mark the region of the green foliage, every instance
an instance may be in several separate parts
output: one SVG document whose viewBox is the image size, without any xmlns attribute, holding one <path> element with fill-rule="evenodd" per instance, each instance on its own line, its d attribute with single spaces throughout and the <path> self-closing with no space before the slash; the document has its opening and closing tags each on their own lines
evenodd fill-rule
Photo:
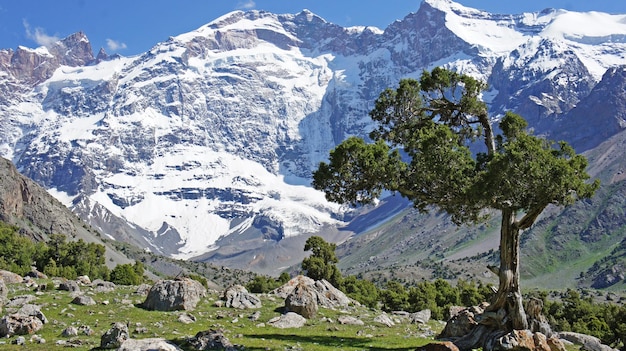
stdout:
<svg viewBox="0 0 626 351">
<path fill-rule="evenodd" d="M 357 137 L 347 139 L 330 152 L 329 163 L 322 162 L 313 175 L 313 187 L 324 191 L 330 201 L 353 204 L 371 202 L 385 190 L 397 192 L 413 201 L 417 208 L 424 211 L 433 205 L 447 212 L 456 224 L 480 221 L 486 208 L 499 209 L 525 210 L 534 214 L 527 219 L 531 221 L 549 204 L 567 205 L 579 198 L 590 197 L 599 185 L 597 181 L 592 184 L 585 183 L 590 178 L 585 170 L 588 162 L 564 142 L 557 144 L 531 135 L 526 131 L 527 123 L 521 116 L 508 112 L 501 122 L 503 134 L 494 138 L 485 105 L 478 98 L 486 85 L 468 76 L 437 68 L 430 72 L 423 72 L 420 82 L 410 79 L 401 80 L 397 89 L 387 89 L 380 94 L 370 115 L 379 124 L 370 136 L 375 142 L 369 144 Z M 468 144 L 479 137 L 483 138 L 486 148 L 485 152 L 471 154 Z M 402 148 L 407 156 L 403 161 L 397 149 Z"/>
<path fill-rule="evenodd" d="M 346 295 L 362 304 L 371 308 L 377 307 L 380 295 L 379 289 L 370 281 L 356 278 L 354 275 L 343 278 L 342 285 L 338 288 L 346 294 Z"/>
<path fill-rule="evenodd" d="M 28 238 L 19 234 L 17 227 L 11 226 L 0 221 L 0 269 L 8 270 L 21 275 L 24 275 L 30 271 L 33 263 L 33 258 L 39 247 Z"/>
<path fill-rule="evenodd" d="M 187 276 L 193 280 L 195 280 L 199 282 L 206 288 L 208 288 L 208 280 L 203 276 L 196 274 L 188 274 Z"/>
<path fill-rule="evenodd" d="M 74 280 L 77 276 L 86 275 L 93 279 L 103 279 L 108 280 L 110 272 L 105 263 L 105 246 L 94 243 L 87 243 L 81 239 L 77 241 L 67 241 L 65 236 L 60 234 L 51 235 L 47 244 L 40 249 L 34 259 L 37 269 L 48 275 L 63 277 Z"/>
<path fill-rule="evenodd" d="M 302 260 L 302 269 L 306 271 L 307 276 L 315 280 L 326 280 L 336 287 L 341 285 L 342 276 L 336 264 L 339 261 L 335 254 L 336 244 L 327 242 L 322 238 L 318 236 L 311 236 L 305 243 L 304 251 L 312 251 L 312 255 Z"/>
<path fill-rule="evenodd" d="M 144 268 L 141 262 L 136 261 L 134 265 L 128 264 L 119 264 L 111 271 L 110 276 L 110 281 L 116 284 L 123 285 L 138 285 L 144 282 Z"/>
<path fill-rule="evenodd" d="M 553 328 L 558 331 L 571 331 L 591 335 L 600 338 L 604 344 L 611 345 L 626 341 L 626 306 L 620 306 L 613 304 L 600 304 L 596 302 L 590 297 L 581 297 L 580 293 L 574 290 L 568 289 L 561 297 L 562 302 L 554 301 L 550 301 L 544 298 L 544 313 L 549 320 Z"/>
</svg>

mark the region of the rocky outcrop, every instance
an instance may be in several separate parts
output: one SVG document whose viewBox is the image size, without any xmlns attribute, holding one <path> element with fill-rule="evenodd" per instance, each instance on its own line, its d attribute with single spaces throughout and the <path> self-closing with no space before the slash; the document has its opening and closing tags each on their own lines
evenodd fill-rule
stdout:
<svg viewBox="0 0 626 351">
<path fill-rule="evenodd" d="M 320 280 L 316 281 L 308 277 L 300 275 L 293 278 L 288 282 L 282 286 L 274 290 L 273 293 L 285 299 L 290 295 L 298 288 L 298 290 L 312 294 L 313 298 L 319 307 L 330 308 L 343 308 L 355 303 L 356 302 L 347 297 L 345 294 L 333 286 L 327 280 Z"/>
<path fill-rule="evenodd" d="M 248 292 L 246 288 L 240 285 L 234 285 L 224 290 L 221 296 L 221 300 L 225 301 L 225 306 L 230 308 L 245 309 L 262 308 L 261 300 L 255 295 Z"/>
<path fill-rule="evenodd" d="M 316 291 L 311 288 L 313 286 L 300 283 L 295 288 L 287 297 L 285 300 L 285 305 L 286 311 L 295 312 L 308 319 L 315 317 L 318 311 L 318 307 L 316 295 Z"/>
<path fill-rule="evenodd" d="M 283 329 L 288 328 L 300 328 L 306 324 L 307 319 L 300 315 L 296 313 L 292 312 L 288 312 L 278 317 L 275 317 L 269 320 L 267 324 L 274 327 Z"/>
<path fill-rule="evenodd" d="M 188 278 L 173 280 L 162 280 L 155 283 L 150 290 L 142 306 L 146 309 L 151 310 L 163 311 L 184 310 L 190 311 L 194 309 L 201 298 L 206 297 L 206 289 L 198 281 Z"/>
<path fill-rule="evenodd" d="M 16 313 L 3 316 L 0 320 L 0 337 L 10 337 L 14 335 L 28 335 L 33 334 L 40 330 L 43 326 L 43 322 L 37 317 Z"/>
<path fill-rule="evenodd" d="M 130 338 L 129 333 L 128 327 L 125 323 L 117 322 L 112 325 L 110 329 L 105 332 L 101 337 L 100 348 L 105 349 L 116 349 L 120 347 L 124 342 Z"/>
</svg>

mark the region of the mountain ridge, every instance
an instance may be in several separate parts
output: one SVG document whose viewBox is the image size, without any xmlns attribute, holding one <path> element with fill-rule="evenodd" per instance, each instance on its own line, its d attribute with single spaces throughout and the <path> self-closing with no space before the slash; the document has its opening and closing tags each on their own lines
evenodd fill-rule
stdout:
<svg viewBox="0 0 626 351">
<path fill-rule="evenodd" d="M 266 272 L 296 263 L 306 254 L 295 249 L 303 237 L 319 233 L 340 242 L 355 234 L 348 223 L 359 213 L 325 201 L 323 195 L 309 187 L 311 171 L 328 156 L 329 150 L 349 135 L 366 136 L 372 126 L 368 113 L 380 92 L 405 77 L 417 77 L 423 70 L 442 65 L 487 81 L 491 87 L 484 97 L 495 120 L 508 109 L 523 114 L 538 133 L 576 141 L 582 131 L 560 120 L 599 101 L 586 101 L 605 73 L 625 56 L 626 44 L 618 40 L 626 31 L 619 23 L 620 15 L 579 14 L 555 10 L 519 15 L 495 15 L 465 7 L 452 1 L 432 0 L 423 2 L 418 10 L 384 29 L 344 28 L 326 21 L 307 10 L 293 15 L 278 15 L 260 11 L 232 12 L 193 31 L 175 36 L 134 57 L 94 55 L 83 33 L 62 40 L 58 47 L 76 46 L 76 54 L 63 65 L 53 49 L 16 50 L 31 59 L 21 66 L 10 66 L 12 51 L 0 50 L 0 122 L 0 154 L 13 160 L 21 172 L 43 185 L 86 220 L 111 237 L 178 258 L 199 257 Z M 581 18 L 612 23 L 609 31 L 585 33 L 574 27 L 569 35 L 564 29 Z M 613 117 L 609 108 L 601 115 L 595 114 L 596 126 Z M 35 63 L 47 62 L 48 70 L 34 71 Z M 620 127 L 597 134 L 603 138 L 620 131 Z"/>
</svg>

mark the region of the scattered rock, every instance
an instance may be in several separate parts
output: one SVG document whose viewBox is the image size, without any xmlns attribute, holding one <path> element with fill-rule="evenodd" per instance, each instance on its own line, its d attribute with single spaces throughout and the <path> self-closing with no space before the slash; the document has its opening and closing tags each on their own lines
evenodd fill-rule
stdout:
<svg viewBox="0 0 626 351">
<path fill-rule="evenodd" d="M 26 340 L 25 337 L 21 336 L 20 336 L 14 340 L 13 343 L 17 345 L 25 345 Z"/>
<path fill-rule="evenodd" d="M 78 335 L 78 330 L 77 328 L 73 326 L 69 326 L 62 331 L 61 336 L 66 337 L 73 337 Z"/>
<path fill-rule="evenodd" d="M 382 324 L 388 327 L 393 327 L 395 324 L 389 316 L 385 313 L 384 313 L 374 318 L 374 322 Z"/>
<path fill-rule="evenodd" d="M 81 285 L 86 286 L 88 286 L 92 284 L 91 280 L 90 279 L 87 275 L 84 275 L 77 277 L 76 282 Z"/>
<path fill-rule="evenodd" d="M 261 314 L 261 312 L 259 311 L 255 311 L 255 312 L 251 314 L 248 318 L 252 321 L 256 321 L 260 318 Z"/>
<path fill-rule="evenodd" d="M 315 294 L 316 301 L 319 307 L 330 308 L 341 308 L 346 307 L 352 304 L 358 304 L 358 303 L 348 298 L 344 293 L 332 286 L 328 281 L 324 280 L 315 281 L 308 277 L 300 275 L 293 278 L 288 282 L 282 286 L 274 290 L 273 293 L 285 299 L 299 286 L 308 286 Z"/>
<path fill-rule="evenodd" d="M 261 308 L 262 306 L 260 299 L 255 295 L 248 292 L 246 288 L 240 285 L 235 285 L 226 289 L 222 294 L 221 299 L 225 301 L 225 306 L 233 308 L 244 309 Z"/>
<path fill-rule="evenodd" d="M 465 308 L 457 312 L 450 310 L 452 317 L 448 321 L 444 329 L 439 336 L 439 338 L 446 339 L 450 339 L 465 336 L 479 323 L 476 320 L 476 316 L 481 314 L 485 311 L 479 306 L 473 306 L 475 307 Z"/>
<path fill-rule="evenodd" d="M 116 286 L 113 282 L 105 281 L 101 279 L 96 279 L 91 283 L 92 287 L 94 287 L 94 291 L 97 293 L 102 293 L 111 292 L 115 290 Z"/>
<path fill-rule="evenodd" d="M 299 283 L 287 297 L 285 300 L 286 311 L 295 312 L 308 319 L 315 317 L 318 311 L 318 307 L 316 295 L 316 291 L 313 290 L 313 286 Z"/>
<path fill-rule="evenodd" d="M 19 295 L 21 296 L 16 296 L 10 299 L 8 303 L 7 302 L 6 307 L 20 307 L 26 304 L 28 304 L 35 301 L 36 299 L 37 298 L 33 295 Z"/>
<path fill-rule="evenodd" d="M 602 344 L 600 339 L 593 336 L 588 335 L 579 333 L 571 332 L 558 332 L 558 337 L 573 343 L 577 345 L 581 345 L 581 350 L 590 351 L 613 351 L 614 349 L 609 346 Z"/>
<path fill-rule="evenodd" d="M 409 317 L 411 323 L 418 324 L 424 324 L 428 323 L 431 317 L 431 310 L 427 309 L 421 311 L 410 314 Z"/>
<path fill-rule="evenodd" d="M 554 336 L 551 337 L 547 339 L 547 343 L 551 351 L 566 351 L 566 348 L 563 342 L 558 337 Z"/>
<path fill-rule="evenodd" d="M 70 302 L 77 305 L 87 306 L 96 305 L 96 303 L 94 299 L 92 297 L 84 295 L 81 295 L 77 296 Z"/>
<path fill-rule="evenodd" d="M 206 297 L 206 289 L 198 281 L 187 278 L 173 280 L 162 280 L 155 283 L 150 290 L 142 306 L 149 310 L 165 311 L 182 310 L 193 310 L 202 297 Z"/>
<path fill-rule="evenodd" d="M 196 317 L 188 313 L 183 313 L 178 316 L 178 321 L 185 324 L 190 324 L 196 322 Z"/>
<path fill-rule="evenodd" d="M 80 292 L 80 288 L 77 282 L 72 280 L 65 280 L 61 282 L 59 286 L 59 290 L 67 291 L 72 292 Z"/>
<path fill-rule="evenodd" d="M 4 270 L 0 270 L 0 279 L 4 281 L 4 283 L 9 284 L 13 284 L 22 283 L 23 281 L 23 277 L 15 273 L 8 271 Z"/>
<path fill-rule="evenodd" d="M 337 318 L 337 320 L 340 324 L 353 325 L 364 325 L 364 322 L 361 320 L 355 317 L 347 315 L 342 315 Z"/>
<path fill-rule="evenodd" d="M 451 342 L 447 341 L 443 342 L 439 342 L 431 343 L 417 348 L 415 351 L 459 351 L 458 347 Z"/>
<path fill-rule="evenodd" d="M 218 350 L 233 351 L 237 350 L 227 337 L 225 337 L 222 330 L 214 330 L 210 329 L 212 330 L 202 331 L 197 333 L 189 342 L 194 350 Z"/>
<path fill-rule="evenodd" d="M 143 283 L 145 284 L 140 284 L 137 288 L 135 292 L 135 294 L 145 296 L 147 296 L 151 287 L 149 284 L 147 284 Z"/>
<path fill-rule="evenodd" d="M 513 331 L 503 336 L 497 340 L 494 348 L 504 351 L 551 351 L 546 341 L 548 339 L 541 333 L 534 333 L 529 330 L 513 330 Z"/>
<path fill-rule="evenodd" d="M 122 342 L 120 346 L 116 351 L 156 351 L 154 350 L 163 351 L 176 351 L 183 350 L 176 345 L 162 338 L 148 338 L 144 339 L 128 339 Z"/>
<path fill-rule="evenodd" d="M 287 313 L 271 319 L 266 323 L 272 326 L 283 329 L 288 328 L 299 328 L 305 325 L 307 320 L 302 316 L 296 313 L 292 312 L 287 312 Z"/>
<path fill-rule="evenodd" d="M 16 312 L 19 314 L 27 316 L 32 316 L 38 318 L 45 325 L 48 321 L 46 317 L 40 309 L 41 307 L 37 305 L 29 304 L 25 304 Z"/>
<path fill-rule="evenodd" d="M 115 349 L 121 346 L 123 342 L 129 339 L 129 335 L 128 326 L 124 323 L 118 322 L 113 324 L 111 328 L 101 336 L 100 348 L 107 349 Z"/>
<path fill-rule="evenodd" d="M 15 335 L 20 335 L 33 334 L 40 330 L 43 326 L 43 322 L 38 318 L 34 316 L 30 316 L 17 313 L 6 315 L 0 319 L 0 337 L 9 337 Z"/>
</svg>

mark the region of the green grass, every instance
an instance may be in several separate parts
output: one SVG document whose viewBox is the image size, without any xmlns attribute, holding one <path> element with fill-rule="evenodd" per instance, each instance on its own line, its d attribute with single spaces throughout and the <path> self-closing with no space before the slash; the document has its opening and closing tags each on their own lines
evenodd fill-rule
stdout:
<svg viewBox="0 0 626 351">
<path fill-rule="evenodd" d="M 185 348 L 186 340 L 201 331 L 221 329 L 230 341 L 245 350 L 410 350 L 434 340 L 423 335 L 429 331 L 439 332 L 442 327 L 441 323 L 432 320 L 428 326 L 411 324 L 406 320 L 390 328 L 372 321 L 381 312 L 358 306 L 349 307 L 347 312 L 320 308 L 317 318 L 309 319 L 303 328 L 279 329 L 265 323 L 270 319 L 280 315 L 284 302 L 281 298 L 270 295 L 261 295 L 262 302 L 261 317 L 255 322 L 248 318 L 255 310 L 238 310 L 214 306 L 214 301 L 220 298 L 216 292 L 210 293 L 190 314 L 196 317 L 196 323 L 184 324 L 177 320 L 182 311 L 169 312 L 147 311 L 138 306 L 146 298 L 135 293 L 136 287 L 118 286 L 114 292 L 96 293 L 88 287 L 82 287 L 83 293 L 92 296 L 98 304 L 91 306 L 71 305 L 72 297 L 69 292 L 53 290 L 38 295 L 34 303 L 40 306 L 49 322 L 36 334 L 46 340 L 44 344 L 37 344 L 31 336 L 26 335 L 26 347 L 11 344 L 18 336 L 0 339 L 0 350 L 46 350 L 63 347 L 55 344 L 60 340 L 77 345 L 76 350 L 98 349 L 100 338 L 115 321 L 128 323 L 131 337 L 137 339 L 157 337 L 165 338 Z M 60 335 L 67 326 L 86 326 L 93 330 L 93 335 L 80 335 L 68 338 Z M 365 326 L 340 325 L 336 318 L 343 313 L 349 313 L 365 322 Z M 20 295 L 36 295 L 31 288 L 27 288 L 22 284 L 11 284 L 9 288 L 9 298 Z M 11 312 L 5 306 L 1 315 Z"/>
</svg>

